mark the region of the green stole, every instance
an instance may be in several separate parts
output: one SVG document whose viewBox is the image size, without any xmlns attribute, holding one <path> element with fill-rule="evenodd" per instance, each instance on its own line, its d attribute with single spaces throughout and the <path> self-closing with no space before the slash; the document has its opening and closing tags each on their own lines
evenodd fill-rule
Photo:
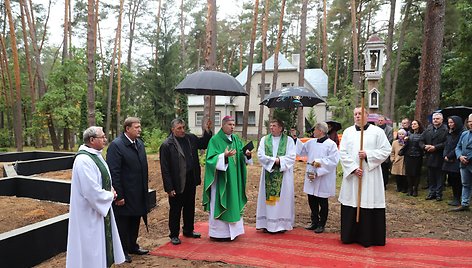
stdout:
<svg viewBox="0 0 472 268">
<path fill-rule="evenodd" d="M 232 141 L 230 141 L 224 132 L 221 130 L 210 139 L 206 155 L 206 160 L 204 182 L 203 199 L 202 204 L 205 211 L 210 211 L 210 205 L 211 185 L 216 181 L 216 190 L 214 212 L 214 218 L 227 222 L 236 222 L 240 220 L 247 201 L 245 190 L 246 186 L 246 166 L 245 157 L 242 151 L 243 145 L 241 141 L 236 135 L 232 135 Z M 215 168 L 218 161 L 218 156 L 224 152 L 226 148 L 236 150 L 236 154 L 228 159 L 228 167 L 226 171 L 220 171 Z"/>
<path fill-rule="evenodd" d="M 275 205 L 280 198 L 280 194 L 282 185 L 283 176 L 283 172 L 280 172 L 280 165 L 277 165 L 272 172 L 265 171 L 265 180 L 266 202 L 267 205 Z M 272 142 L 273 138 L 272 133 L 266 136 L 264 144 L 265 152 L 266 156 L 273 157 L 273 146 Z M 286 154 L 287 136 L 288 135 L 282 134 L 280 140 L 277 152 L 277 156 L 283 156 Z"/>
<path fill-rule="evenodd" d="M 114 263 L 113 245 L 112 236 L 111 219 L 110 212 L 109 210 L 107 214 L 104 218 L 104 222 L 106 245 L 106 255 L 107 267 L 111 267 Z M 109 191 L 111 191 L 111 180 L 107 169 L 103 163 L 98 157 L 97 155 L 91 153 L 84 150 L 80 150 L 77 155 L 81 154 L 88 155 L 95 163 L 98 167 L 100 171 L 102 179 L 102 189 Z"/>
</svg>

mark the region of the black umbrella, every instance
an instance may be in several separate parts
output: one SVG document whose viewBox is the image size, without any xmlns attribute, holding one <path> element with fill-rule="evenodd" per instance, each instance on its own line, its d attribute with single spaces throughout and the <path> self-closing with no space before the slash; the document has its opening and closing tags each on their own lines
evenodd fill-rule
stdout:
<svg viewBox="0 0 472 268">
<path fill-rule="evenodd" d="M 325 102 L 315 91 L 308 89 L 304 87 L 285 87 L 275 91 L 268 95 L 259 105 L 264 105 L 270 108 L 284 108 L 307 107 L 311 107 L 319 103 Z"/>
<path fill-rule="evenodd" d="M 446 107 L 435 112 L 441 112 L 445 120 L 447 117 L 455 115 L 461 117 L 464 122 L 472 112 L 472 107 L 462 106 L 452 106 L 450 107 Z"/>
<path fill-rule="evenodd" d="M 325 121 L 328 125 L 332 127 L 332 129 L 336 131 L 336 132 L 342 129 L 342 127 L 341 123 L 340 123 L 336 121 L 328 120 L 330 121 Z"/>
<path fill-rule="evenodd" d="M 235 78 L 228 74 L 220 72 L 214 71 L 199 71 L 191 74 L 187 76 L 184 80 L 179 83 L 175 89 L 177 92 L 189 94 L 202 95 L 209 95 L 232 96 L 247 96 L 248 94 L 241 85 Z"/>
</svg>

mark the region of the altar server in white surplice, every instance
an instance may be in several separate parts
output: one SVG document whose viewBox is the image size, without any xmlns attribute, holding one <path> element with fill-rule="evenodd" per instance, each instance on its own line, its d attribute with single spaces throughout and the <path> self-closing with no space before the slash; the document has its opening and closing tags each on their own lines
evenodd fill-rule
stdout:
<svg viewBox="0 0 472 268">
<path fill-rule="evenodd" d="M 258 199 L 256 215 L 256 229 L 261 229 L 265 232 L 275 233 L 282 232 L 293 229 L 295 213 L 294 208 L 294 183 L 293 170 L 296 154 L 296 148 L 293 139 L 283 133 L 283 123 L 279 120 L 272 120 L 270 124 L 270 134 L 262 138 L 259 144 L 258 153 L 258 158 L 262 168 L 260 180 Z"/>
<path fill-rule="evenodd" d="M 339 195 L 339 200 L 341 204 L 341 241 L 346 244 L 353 243 L 357 243 L 367 247 L 375 245 L 380 246 L 385 245 L 386 235 L 385 193 L 384 188 L 381 165 L 391 153 L 391 146 L 384 131 L 378 127 L 367 123 L 367 112 L 364 113 L 364 118 L 362 118 L 362 109 L 359 107 L 354 109 L 354 117 L 355 125 L 347 128 L 344 132 L 340 145 L 340 160 L 343 170 L 343 179 Z M 361 184 L 360 213 L 359 222 L 356 222 L 356 216 L 358 200 L 358 182 L 360 176 L 362 179 Z M 360 150 L 361 127 L 363 130 L 363 149 Z M 361 169 L 360 160 L 363 164 Z"/>
<path fill-rule="evenodd" d="M 92 126 L 85 130 L 83 135 L 84 145 L 81 145 L 73 165 L 71 186 L 70 207 L 66 260 L 66 268 L 99 268 L 110 267 L 114 264 L 123 263 L 125 259 L 111 206 L 116 194 L 112 186 L 109 169 L 101 154 L 102 150 L 106 144 L 106 136 L 101 127 Z"/>
<path fill-rule="evenodd" d="M 327 134 L 328 130 L 328 125 L 323 122 L 316 124 L 313 129 L 313 134 L 315 139 L 311 139 L 305 143 L 297 142 L 297 155 L 303 156 L 307 156 L 307 164 L 304 185 L 304 191 L 307 195 L 311 213 L 311 224 L 305 229 L 312 230 L 316 233 L 320 233 L 324 232 L 325 226 L 327 221 L 329 209 L 328 198 L 335 195 L 336 189 L 336 168 L 339 161 L 339 153 L 335 142 L 328 138 Z"/>
</svg>

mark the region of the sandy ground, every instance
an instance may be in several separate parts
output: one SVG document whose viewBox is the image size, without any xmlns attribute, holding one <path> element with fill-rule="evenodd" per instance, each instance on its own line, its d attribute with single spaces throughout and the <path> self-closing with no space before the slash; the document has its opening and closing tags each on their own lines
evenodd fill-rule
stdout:
<svg viewBox="0 0 472 268">
<path fill-rule="evenodd" d="M 431 238 L 472 241 L 472 212 L 450 213 L 447 203 L 451 196 L 450 186 L 448 187 L 444 196 L 445 200 L 441 202 L 424 200 L 426 193 L 423 189 L 417 198 L 409 197 L 395 191 L 395 185 L 390 183 L 386 192 L 387 204 L 387 244 L 389 237 L 426 237 Z M 153 249 L 169 241 L 167 224 L 168 206 L 167 196 L 163 190 L 160 169 L 156 155 L 148 155 L 150 187 L 157 190 L 157 207 L 152 210 L 149 215 L 149 233 L 142 224 L 140 231 L 139 244 L 144 248 Z M 49 202 L 39 202 L 35 200 L 22 200 L 9 197 L 0 199 L 0 209 L 2 215 L 10 214 L 8 209 L 14 209 L 11 207 L 22 207 L 17 212 L 15 217 L 0 217 L 0 226 L 12 229 L 55 215 L 63 214 L 67 207 L 62 205 Z M 152 256 L 140 256 L 132 255 L 133 263 L 119 265 L 119 267 L 219 267 L 242 267 L 218 262 L 194 261 Z M 295 205 L 296 211 L 295 228 L 304 228 L 309 222 L 310 214 L 306 196 L 302 191 L 304 166 L 304 162 L 297 162 L 295 169 Z M 244 215 L 244 223 L 254 227 L 257 196 L 260 172 L 260 165 L 256 164 L 248 167 L 248 176 L 247 191 L 248 203 Z M 330 209 L 326 232 L 339 233 L 340 229 L 340 205 L 335 198 L 330 198 Z M 61 253 L 37 266 L 42 268 L 51 267 L 65 267 L 65 253 Z M 197 188 L 196 213 L 196 221 L 207 221 L 208 215 L 202 210 L 201 201 L 201 185 Z M 37 176 L 61 179 L 70 179 L 70 170 L 58 172 L 51 172 Z M 3 201 L 11 199 L 7 202 Z"/>
</svg>

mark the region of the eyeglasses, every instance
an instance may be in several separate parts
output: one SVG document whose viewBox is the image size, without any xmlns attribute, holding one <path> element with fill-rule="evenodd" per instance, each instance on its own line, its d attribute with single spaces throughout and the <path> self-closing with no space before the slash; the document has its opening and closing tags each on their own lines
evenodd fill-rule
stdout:
<svg viewBox="0 0 472 268">
<path fill-rule="evenodd" d="M 106 139 L 106 137 L 104 134 L 103 136 L 98 137 L 94 137 L 92 138 L 101 139 Z"/>
</svg>

